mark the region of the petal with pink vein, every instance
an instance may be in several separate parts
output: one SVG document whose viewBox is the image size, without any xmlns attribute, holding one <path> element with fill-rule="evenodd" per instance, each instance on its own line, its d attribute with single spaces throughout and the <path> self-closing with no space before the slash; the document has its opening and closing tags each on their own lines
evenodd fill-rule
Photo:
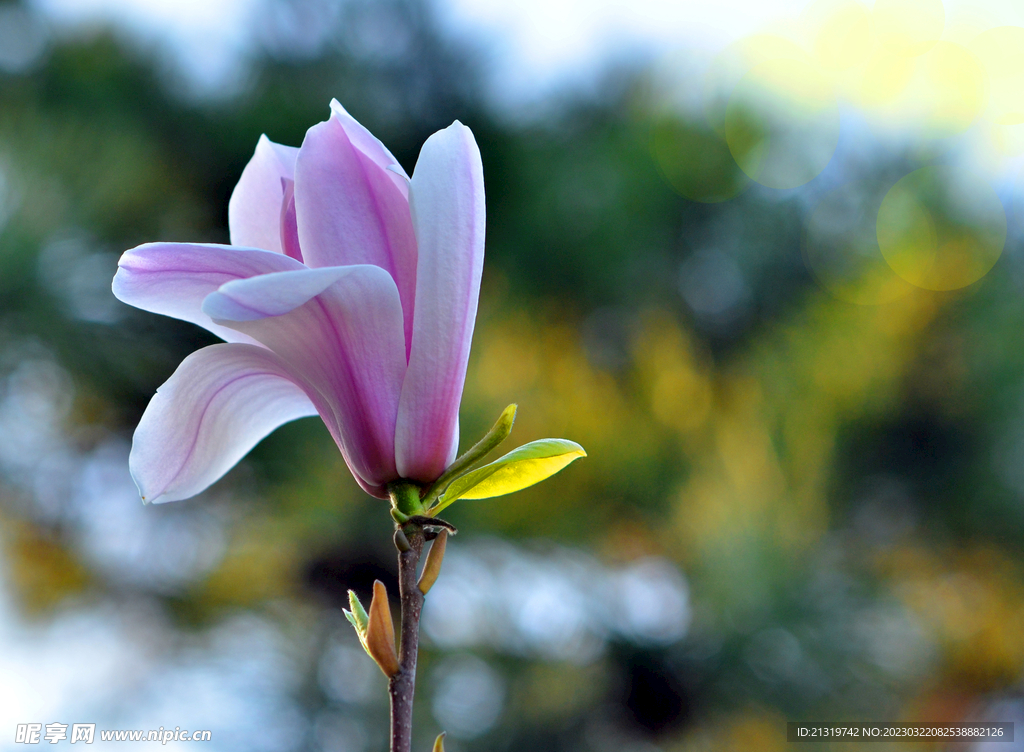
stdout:
<svg viewBox="0 0 1024 752">
<path fill-rule="evenodd" d="M 249 335 L 278 354 L 303 383 L 340 448 L 351 470 L 366 486 L 378 487 L 397 478 L 394 460 L 394 431 L 400 391 L 406 368 L 401 305 L 395 283 L 384 270 L 371 264 L 284 272 L 230 282 L 208 297 L 202 309 L 220 325 L 228 326 Z"/>
<path fill-rule="evenodd" d="M 396 463 L 400 476 L 422 481 L 434 481 L 450 463 L 476 314 L 483 263 L 485 216 L 483 175 L 480 155 L 471 131 L 456 120 L 455 124 L 431 136 L 423 146 L 410 185 L 410 204 L 418 245 L 419 262 L 416 293 L 416 305 L 408 373 L 402 389 L 396 432 Z"/>
<path fill-rule="evenodd" d="M 121 301 L 144 310 L 195 323 L 229 342 L 256 342 L 248 336 L 213 322 L 200 308 L 206 297 L 226 282 L 274 272 L 304 268 L 302 264 L 284 255 L 267 251 L 209 244 L 177 243 L 149 243 L 127 251 L 121 256 L 112 286 L 113 294 Z"/>
<path fill-rule="evenodd" d="M 411 335 L 416 287 L 417 251 L 408 202 L 392 179 L 394 174 L 383 168 L 352 143 L 336 112 L 330 119 L 309 129 L 297 156 L 295 184 L 295 206 L 299 241 L 305 265 L 315 267 L 371 264 L 386 270 L 396 282 L 402 304 L 406 339 Z"/>
<path fill-rule="evenodd" d="M 389 172 L 389 177 L 399 188 L 403 196 L 408 197 L 408 183 L 409 179 L 404 169 L 387 148 L 367 129 L 350 115 L 344 107 L 334 98 L 330 104 L 332 111 L 339 119 L 353 145 L 365 154 L 379 166 Z"/>
<path fill-rule="evenodd" d="M 265 348 L 235 342 L 203 348 L 186 358 L 167 382 L 160 387 L 148 406 L 135 432 L 129 462 L 130 469 L 144 502 L 162 502 L 184 499 L 199 493 L 220 478 L 263 438 L 282 424 L 317 412 L 307 395 L 290 377 L 288 369 L 279 357 Z"/>
</svg>

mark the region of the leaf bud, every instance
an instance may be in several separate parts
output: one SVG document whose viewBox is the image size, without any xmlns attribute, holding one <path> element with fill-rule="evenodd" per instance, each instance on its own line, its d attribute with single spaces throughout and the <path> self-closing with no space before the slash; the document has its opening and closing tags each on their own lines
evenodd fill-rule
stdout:
<svg viewBox="0 0 1024 752">
<path fill-rule="evenodd" d="M 439 576 L 449 533 L 447 529 L 441 528 L 432 544 L 425 561 L 418 583 L 418 588 L 423 594 L 427 594 Z"/>
<path fill-rule="evenodd" d="M 395 645 L 395 632 L 386 589 L 383 583 L 378 580 L 374 582 L 374 591 L 369 612 L 366 636 L 366 649 L 368 653 L 375 661 L 387 677 L 391 678 L 399 673 L 400 668 Z"/>
<path fill-rule="evenodd" d="M 404 553 L 411 550 L 410 542 L 402 529 L 396 529 L 394 536 L 394 543 L 399 552 Z"/>
<path fill-rule="evenodd" d="M 348 590 L 350 610 L 342 610 L 346 617 L 354 627 L 358 637 L 365 647 L 365 638 L 368 622 L 368 616 L 357 595 L 353 590 Z"/>
</svg>

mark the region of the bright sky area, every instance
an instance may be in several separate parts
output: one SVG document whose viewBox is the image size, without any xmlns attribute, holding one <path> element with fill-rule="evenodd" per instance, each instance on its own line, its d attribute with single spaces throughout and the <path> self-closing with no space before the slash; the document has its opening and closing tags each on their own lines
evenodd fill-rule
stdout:
<svg viewBox="0 0 1024 752">
<path fill-rule="evenodd" d="M 805 0 L 628 0 L 517 0 L 508 3 L 491 0 L 438 0 L 439 15 L 452 33 L 474 37 L 493 57 L 493 72 L 507 96 L 531 98 L 540 90 L 592 70 L 595 64 L 612 56 L 655 56 L 679 47 L 715 51 L 731 41 L 798 16 L 810 4 Z M 61 25 L 113 20 L 143 39 L 166 39 L 196 69 L 211 78 L 229 77 L 247 43 L 246 30 L 252 28 L 260 0 L 30 0 Z M 947 19 L 973 15 L 986 27 L 1008 24 L 1024 26 L 1024 4 L 1017 0 L 944 0 Z"/>
</svg>

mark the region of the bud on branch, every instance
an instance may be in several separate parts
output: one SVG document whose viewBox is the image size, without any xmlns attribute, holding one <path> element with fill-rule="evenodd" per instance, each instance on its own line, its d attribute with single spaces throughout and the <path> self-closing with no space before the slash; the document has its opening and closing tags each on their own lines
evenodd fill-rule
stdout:
<svg viewBox="0 0 1024 752">
<path fill-rule="evenodd" d="M 368 654 L 378 665 L 387 677 L 391 678 L 399 672 L 399 664 L 395 644 L 395 634 L 386 588 L 380 580 L 374 582 L 374 590 L 369 613 L 365 610 L 354 591 L 349 590 L 349 595 L 351 611 L 344 611 L 345 616 L 352 624 L 362 645 Z"/>
<path fill-rule="evenodd" d="M 399 663 L 396 650 L 395 639 L 395 632 L 386 589 L 383 583 L 378 580 L 374 582 L 374 593 L 369 612 L 366 642 L 366 649 L 369 654 L 377 663 L 387 677 L 391 678 L 399 672 Z"/>
<path fill-rule="evenodd" d="M 418 583 L 419 590 L 425 595 L 427 594 L 439 576 L 449 533 L 447 529 L 442 528 L 438 533 L 432 544 L 423 567 Z"/>
</svg>

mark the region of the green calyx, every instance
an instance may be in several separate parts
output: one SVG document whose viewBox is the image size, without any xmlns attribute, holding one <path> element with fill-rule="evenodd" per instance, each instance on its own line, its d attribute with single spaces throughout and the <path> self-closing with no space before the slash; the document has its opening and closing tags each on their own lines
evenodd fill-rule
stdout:
<svg viewBox="0 0 1024 752">
<path fill-rule="evenodd" d="M 391 515 L 400 526 L 406 524 L 411 517 L 422 515 L 425 509 L 420 497 L 421 487 L 414 482 L 402 479 L 388 484 L 387 489 L 392 504 Z"/>
</svg>

